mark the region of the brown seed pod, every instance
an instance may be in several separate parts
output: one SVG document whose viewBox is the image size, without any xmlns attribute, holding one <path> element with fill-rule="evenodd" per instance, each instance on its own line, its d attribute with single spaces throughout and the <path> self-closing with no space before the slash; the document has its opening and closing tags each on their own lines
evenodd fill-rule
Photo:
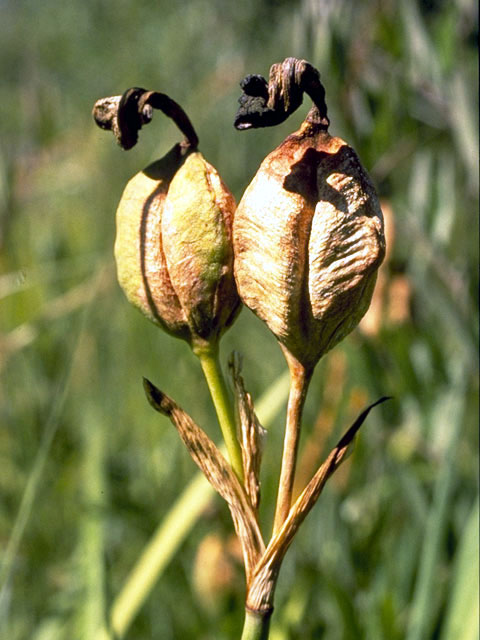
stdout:
<svg viewBox="0 0 480 640">
<path fill-rule="evenodd" d="M 259 97 L 261 83 L 255 75 L 254 90 L 250 90 L 252 75 L 242 85 L 246 93 L 242 98 L 235 125 L 241 129 L 272 124 L 284 120 L 301 102 L 301 88 L 318 100 L 299 130 L 291 135 L 265 158 L 238 205 L 234 224 L 235 276 L 242 301 L 265 322 L 284 348 L 307 369 L 311 370 L 321 356 L 341 340 L 357 325 L 369 306 L 378 268 L 384 257 L 385 245 L 382 214 L 375 190 L 355 151 L 344 141 L 329 134 L 324 95 L 316 70 L 304 61 L 288 59 L 282 64 L 272 66 L 268 90 L 265 82 L 263 96 Z M 295 88 L 292 98 L 288 98 L 291 87 Z"/>
<path fill-rule="evenodd" d="M 98 102 L 96 108 L 100 126 L 112 129 L 123 148 L 131 148 L 136 141 L 138 129 L 152 118 L 148 107 L 160 108 L 174 119 L 186 136 L 186 141 L 176 145 L 163 157 L 132 178 L 126 186 L 117 210 L 117 233 L 115 247 L 118 280 L 128 299 L 152 321 L 174 335 L 186 339 L 193 347 L 215 339 L 234 321 L 240 305 L 233 275 L 232 227 L 235 204 L 233 197 L 215 169 L 196 148 L 198 140 L 192 126 L 181 108 L 165 95 L 132 88 L 119 101 L 109 98 Z M 113 115 L 106 117 L 109 109 Z"/>
</svg>

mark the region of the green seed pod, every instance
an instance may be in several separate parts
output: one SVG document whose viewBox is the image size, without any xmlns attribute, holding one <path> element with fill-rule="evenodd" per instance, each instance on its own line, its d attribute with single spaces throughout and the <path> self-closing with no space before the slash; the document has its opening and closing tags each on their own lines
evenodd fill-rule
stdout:
<svg viewBox="0 0 480 640">
<path fill-rule="evenodd" d="M 219 335 L 233 320 L 240 305 L 233 276 L 233 255 L 231 233 L 235 204 L 233 197 L 221 180 L 217 172 L 198 151 L 192 151 L 183 156 L 178 144 L 162 159 L 154 163 L 129 181 L 121 199 L 117 212 L 117 235 L 115 245 L 115 256 L 119 282 L 130 302 L 140 309 L 149 319 L 174 335 L 193 343 L 197 338 L 208 340 Z"/>
<path fill-rule="evenodd" d="M 240 308 L 233 272 L 232 226 L 235 207 L 234 198 L 216 171 L 196 148 L 198 140 L 184 112 L 167 96 L 138 89 L 126 91 L 121 100 L 105 99 L 95 106 L 101 117 L 100 127 L 113 129 L 124 149 L 135 145 L 139 128 L 151 119 L 151 107 L 160 108 L 173 118 L 187 136 L 186 141 L 173 147 L 167 155 L 147 167 L 128 182 L 117 210 L 117 232 L 114 251 L 119 282 L 128 300 L 153 322 L 173 335 L 184 339 L 194 346 L 216 340 L 233 321 Z M 108 117 L 108 109 L 118 107 L 112 123 Z"/>
<path fill-rule="evenodd" d="M 235 275 L 241 300 L 265 322 L 284 348 L 307 369 L 312 369 L 320 357 L 346 336 L 358 323 L 370 304 L 378 268 L 384 257 L 385 245 L 382 214 L 374 187 L 353 149 L 344 141 L 329 134 L 325 108 L 323 115 L 315 107 L 297 132 L 291 135 L 265 158 L 238 205 L 234 224 Z M 268 92 L 287 96 L 285 79 L 279 72 L 280 65 L 273 65 Z M 260 123 L 250 124 L 253 115 L 243 113 L 237 120 L 237 127 L 264 126 Z M 275 109 L 264 105 L 261 116 L 269 119 L 268 124 L 274 124 Z M 256 104 L 258 108 L 258 76 L 254 76 Z M 302 63 L 301 72 L 305 73 L 305 61 L 293 61 L 297 66 Z M 283 83 L 284 93 L 278 91 L 278 83 Z M 285 108 L 277 121 L 287 117 Z M 296 85 L 290 76 L 288 88 Z M 246 100 L 243 96 L 241 102 L 244 109 Z"/>
</svg>

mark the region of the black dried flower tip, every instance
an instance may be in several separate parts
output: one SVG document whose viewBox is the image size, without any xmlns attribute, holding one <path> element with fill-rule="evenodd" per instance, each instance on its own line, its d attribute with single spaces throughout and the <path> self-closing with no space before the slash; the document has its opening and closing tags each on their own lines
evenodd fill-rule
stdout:
<svg viewBox="0 0 480 640">
<path fill-rule="evenodd" d="M 198 138 L 188 117 L 180 106 L 168 96 L 162 93 L 146 90 L 142 88 L 134 87 L 127 90 L 120 96 L 115 96 L 101 99 L 96 102 L 93 109 L 93 116 L 98 126 L 106 130 L 111 130 L 120 146 L 126 150 L 131 149 L 138 142 L 138 133 L 144 124 L 148 124 L 152 119 L 154 109 L 158 109 L 173 120 L 185 136 L 184 145 L 194 148 L 198 147 Z"/>
<path fill-rule="evenodd" d="M 281 63 L 275 64 L 270 68 L 269 83 L 260 75 L 247 75 L 240 84 L 243 93 L 239 99 L 240 106 L 235 117 L 234 126 L 240 130 L 278 125 L 284 121 L 302 104 L 304 91 L 310 96 L 314 104 L 308 116 L 309 120 L 328 128 L 329 123 L 324 88 L 320 81 L 320 73 L 307 61 L 294 58 L 287 58 Z"/>
</svg>

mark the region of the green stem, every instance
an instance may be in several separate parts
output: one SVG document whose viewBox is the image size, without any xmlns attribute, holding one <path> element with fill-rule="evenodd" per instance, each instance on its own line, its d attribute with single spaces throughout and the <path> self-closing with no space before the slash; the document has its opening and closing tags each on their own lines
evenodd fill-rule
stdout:
<svg viewBox="0 0 480 640">
<path fill-rule="evenodd" d="M 210 344 L 206 346 L 194 347 L 194 353 L 199 358 L 215 408 L 227 450 L 231 465 L 238 478 L 243 484 L 244 478 L 242 456 L 240 445 L 237 436 L 235 423 L 232 406 L 224 378 L 221 369 L 218 356 L 218 343 Z"/>
<path fill-rule="evenodd" d="M 271 614 L 271 611 L 263 613 L 250 611 L 251 610 L 246 609 L 245 620 L 241 640 L 268 640 Z"/>
</svg>

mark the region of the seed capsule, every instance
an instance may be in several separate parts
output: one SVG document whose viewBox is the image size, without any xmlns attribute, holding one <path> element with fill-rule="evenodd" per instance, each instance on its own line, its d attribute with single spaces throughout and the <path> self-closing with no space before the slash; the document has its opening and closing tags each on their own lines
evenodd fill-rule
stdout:
<svg viewBox="0 0 480 640">
<path fill-rule="evenodd" d="M 197 150 L 198 138 L 187 116 L 180 106 L 164 94 L 133 87 L 120 96 L 102 99 L 95 104 L 93 114 L 98 125 L 105 129 L 111 129 L 122 147 L 127 150 L 137 143 L 139 129 L 150 122 L 153 108 L 159 109 L 172 118 L 185 136 L 185 140 L 171 149 L 169 153 L 132 178 L 126 186 L 117 211 L 117 233 L 115 247 L 118 280 L 128 299 L 153 322 L 175 336 L 185 339 L 194 347 L 201 347 L 206 342 L 215 341 L 233 321 L 240 307 L 233 274 L 232 224 L 235 207 L 234 198 L 216 171 Z"/>
<path fill-rule="evenodd" d="M 140 309 L 149 319 L 169 332 L 190 342 L 200 339 L 209 340 L 219 335 L 233 320 L 239 308 L 239 300 L 233 276 L 233 255 L 231 233 L 235 203 L 233 197 L 221 180 L 217 172 L 197 150 L 184 153 L 178 144 L 162 159 L 154 163 L 130 180 L 122 196 L 117 212 L 117 235 L 115 245 L 115 256 L 119 282 L 130 302 Z"/>
<path fill-rule="evenodd" d="M 234 224 L 235 275 L 241 300 L 265 322 L 284 348 L 309 370 L 314 367 L 319 358 L 347 335 L 357 325 L 369 306 L 376 278 L 376 272 L 384 257 L 385 247 L 382 212 L 374 188 L 355 151 L 344 141 L 328 134 L 328 118 L 315 107 L 297 132 L 287 137 L 285 141 L 265 158 L 238 205 Z M 285 119 L 285 106 L 288 102 L 287 89 L 295 84 L 291 77 L 286 81 L 281 65 L 273 65 L 266 100 L 272 95 L 282 96 L 281 114 L 277 120 Z M 262 113 L 271 121 L 275 115 L 275 104 L 264 103 Z M 238 128 L 248 128 L 250 115 L 236 119 Z M 292 63 L 304 65 L 309 63 L 288 59 L 288 72 L 292 70 Z M 255 100 L 258 105 L 258 75 L 255 79 Z M 300 103 L 296 86 L 296 107 Z M 241 102 L 243 108 L 246 101 L 244 96 Z M 253 126 L 264 126 L 257 121 Z"/>
</svg>

